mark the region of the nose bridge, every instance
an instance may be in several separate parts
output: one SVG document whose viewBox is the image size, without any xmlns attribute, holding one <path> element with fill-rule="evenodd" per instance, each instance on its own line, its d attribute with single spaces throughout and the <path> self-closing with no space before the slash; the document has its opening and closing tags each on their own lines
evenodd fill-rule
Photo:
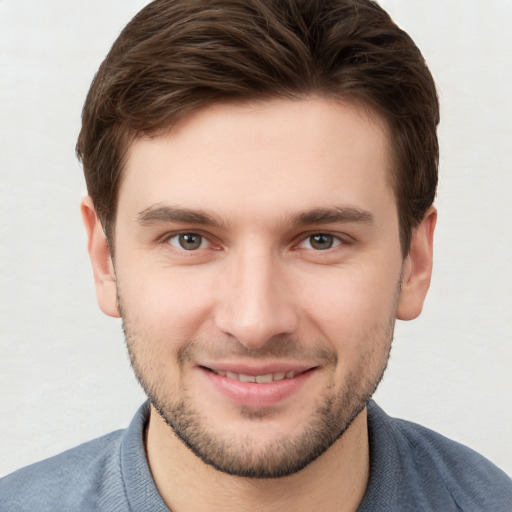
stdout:
<svg viewBox="0 0 512 512">
<path fill-rule="evenodd" d="M 250 348 L 257 348 L 266 344 L 273 336 L 292 333 L 296 329 L 297 320 L 284 274 L 283 263 L 271 248 L 255 243 L 248 243 L 231 254 L 227 263 L 226 276 L 219 302 L 216 318 L 217 327 L 224 332 L 233 336 L 242 344 Z"/>
</svg>

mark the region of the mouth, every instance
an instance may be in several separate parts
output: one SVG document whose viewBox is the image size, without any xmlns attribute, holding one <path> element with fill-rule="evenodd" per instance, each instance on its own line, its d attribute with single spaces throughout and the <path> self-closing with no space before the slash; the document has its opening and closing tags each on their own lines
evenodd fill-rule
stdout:
<svg viewBox="0 0 512 512">
<path fill-rule="evenodd" d="M 261 375 L 252 375 L 224 370 L 216 370 L 205 368 L 220 376 L 225 377 L 229 379 L 246 383 L 268 383 L 285 380 L 286 379 L 291 379 L 309 370 L 296 371 L 292 370 L 287 372 L 266 373 Z"/>
<path fill-rule="evenodd" d="M 225 365 L 205 366 L 198 366 L 202 374 L 210 385 L 207 389 L 211 389 L 215 397 L 223 397 L 233 404 L 253 408 L 264 408 L 276 406 L 281 403 L 299 393 L 300 389 L 318 373 L 320 366 L 306 366 L 278 365 L 262 366 L 258 368 L 242 365 L 231 365 L 226 363 Z"/>
</svg>

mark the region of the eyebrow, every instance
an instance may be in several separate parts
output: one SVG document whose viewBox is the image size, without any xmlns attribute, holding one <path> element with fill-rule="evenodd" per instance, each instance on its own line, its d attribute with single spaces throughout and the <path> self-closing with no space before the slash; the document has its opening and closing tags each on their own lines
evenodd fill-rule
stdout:
<svg viewBox="0 0 512 512">
<path fill-rule="evenodd" d="M 143 226 L 169 222 L 175 222 L 187 224 L 192 224 L 216 227 L 226 226 L 226 224 L 212 215 L 204 211 L 170 206 L 154 205 L 138 212 L 136 220 L 139 224 Z M 292 225 L 296 226 L 316 224 L 339 223 L 365 223 L 369 224 L 374 222 L 374 216 L 369 211 L 354 207 L 329 207 L 325 208 L 313 208 L 292 216 L 290 221 Z"/>
<path fill-rule="evenodd" d="M 177 222 L 181 223 L 194 224 L 217 227 L 222 225 L 223 223 L 211 215 L 203 211 L 176 207 L 154 205 L 138 212 L 136 220 L 141 226 L 147 226 L 160 223 L 171 222 Z"/>
<path fill-rule="evenodd" d="M 312 224 L 343 223 L 363 223 L 370 224 L 374 222 L 374 217 L 372 213 L 366 210 L 354 207 L 330 207 L 328 208 L 317 208 L 306 211 L 292 217 L 292 223 L 297 226 Z"/>
</svg>

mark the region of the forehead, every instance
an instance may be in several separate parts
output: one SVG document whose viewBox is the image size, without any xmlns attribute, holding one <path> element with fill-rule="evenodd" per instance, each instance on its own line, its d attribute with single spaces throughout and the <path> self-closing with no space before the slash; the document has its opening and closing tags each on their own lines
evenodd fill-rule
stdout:
<svg viewBox="0 0 512 512">
<path fill-rule="evenodd" d="M 140 211 L 154 204 L 168 202 L 174 205 L 212 210 L 226 216 L 281 214 L 333 204 L 353 205 L 368 208 L 380 200 L 394 200 L 391 188 L 391 154 L 386 124 L 377 114 L 359 105 L 313 98 L 302 100 L 278 100 L 241 104 L 219 104 L 198 111 L 181 120 L 167 133 L 136 140 L 129 149 L 123 179 L 119 193 L 119 208 Z"/>
</svg>

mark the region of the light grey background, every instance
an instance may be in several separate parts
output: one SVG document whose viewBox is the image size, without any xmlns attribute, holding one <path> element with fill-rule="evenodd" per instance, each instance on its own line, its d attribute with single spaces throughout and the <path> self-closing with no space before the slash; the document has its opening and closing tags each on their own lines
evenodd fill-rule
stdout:
<svg viewBox="0 0 512 512">
<path fill-rule="evenodd" d="M 81 107 L 94 72 L 122 27 L 146 2 L 139 0 L 90 0 L 83 2 L 64 0 L 0 0 L 0 475 L 117 428 L 125 427 L 144 397 L 131 374 L 118 321 L 103 316 L 97 307 L 78 204 L 85 191 L 81 170 L 73 154 L 79 127 Z M 442 104 L 441 147 L 441 179 L 438 197 L 439 217 L 432 288 L 421 319 L 398 326 L 391 364 L 376 399 L 389 413 L 417 421 L 478 450 L 512 474 L 512 370 L 512 199 L 511 145 L 512 133 L 512 0 L 447 0 L 431 2 L 420 0 L 382 0 L 397 22 L 413 36 L 425 55 L 438 84 Z"/>
</svg>

